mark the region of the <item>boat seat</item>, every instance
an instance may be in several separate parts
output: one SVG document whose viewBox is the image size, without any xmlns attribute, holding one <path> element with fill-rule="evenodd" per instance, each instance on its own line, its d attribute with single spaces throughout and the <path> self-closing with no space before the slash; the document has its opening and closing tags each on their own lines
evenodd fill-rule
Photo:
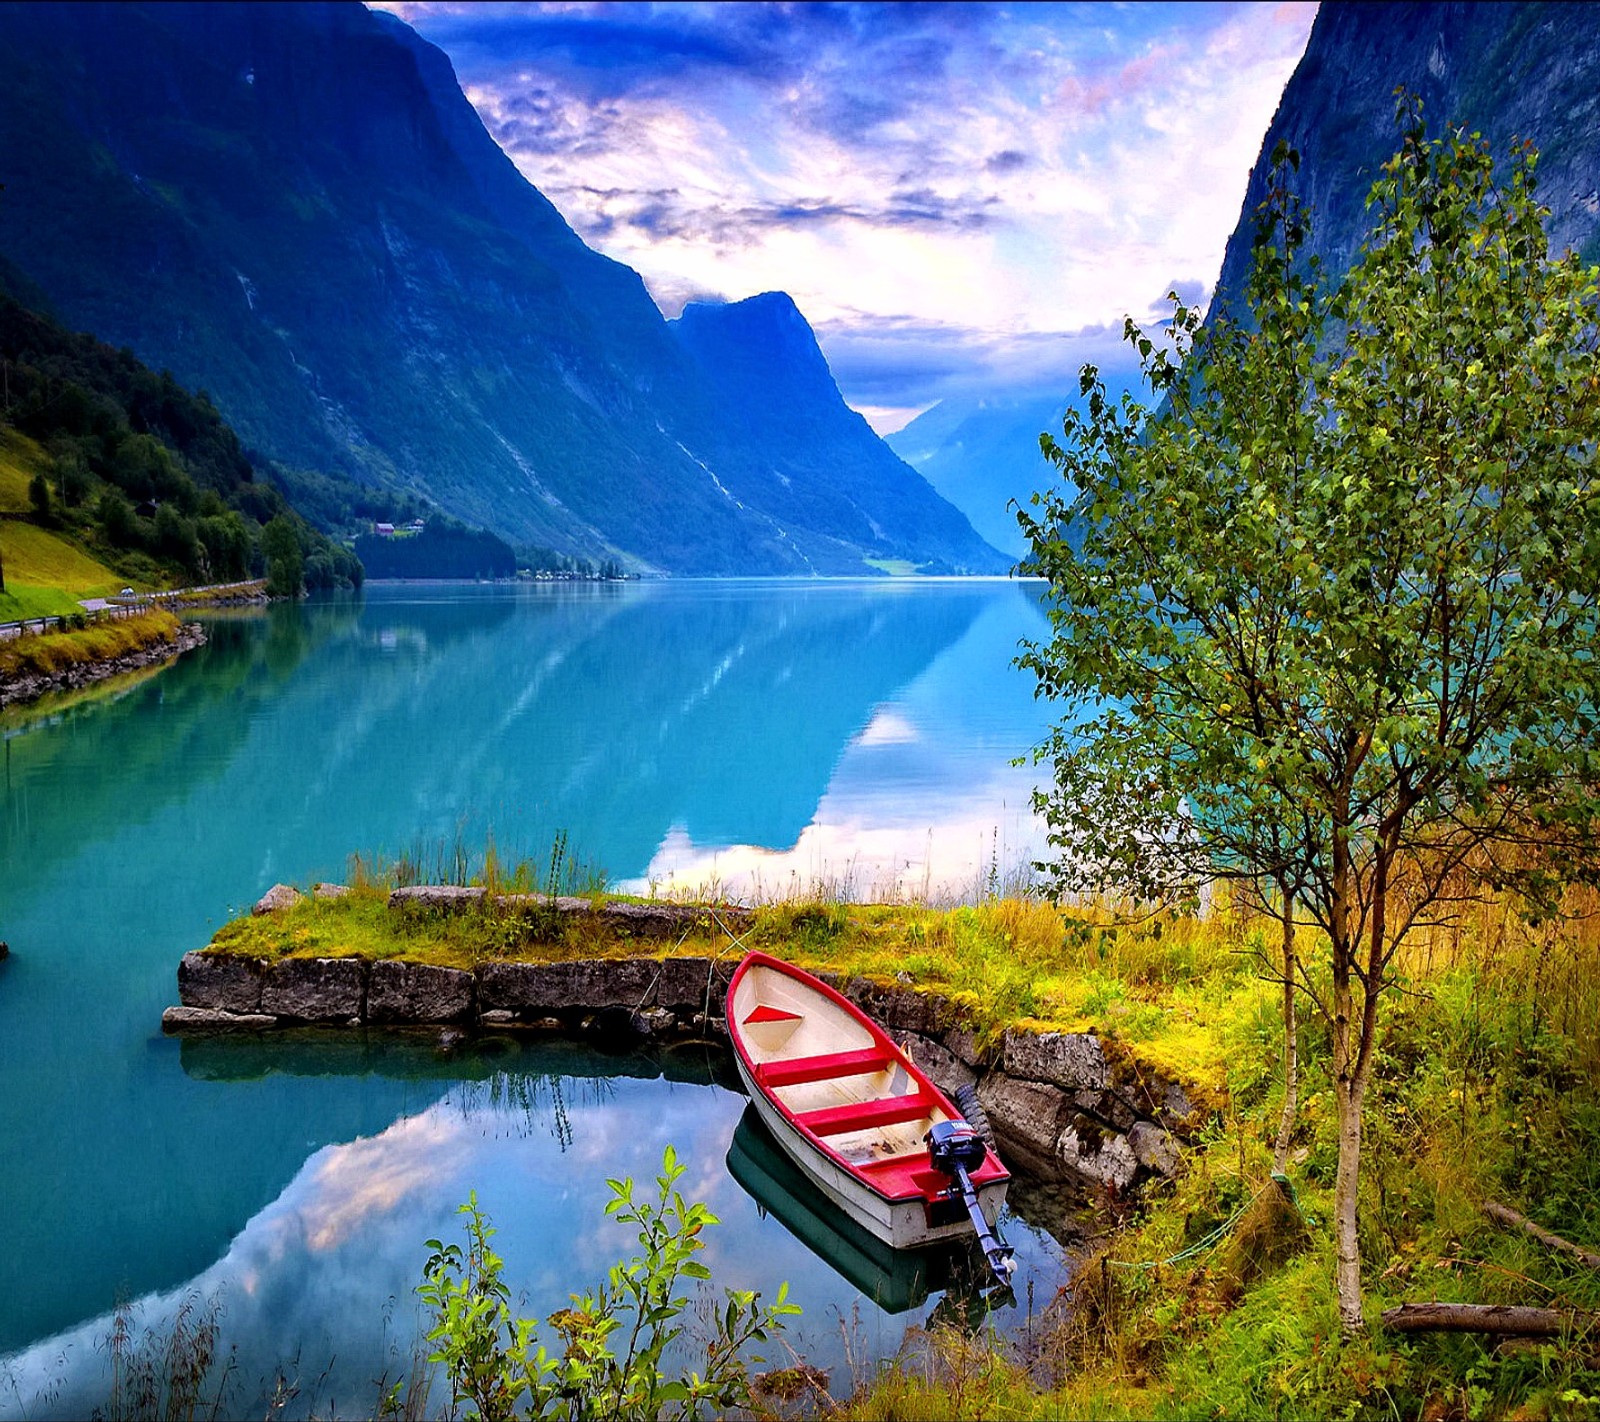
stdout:
<svg viewBox="0 0 1600 1422">
<path fill-rule="evenodd" d="M 904 1096 L 887 1097 L 797 1113 L 794 1118 L 797 1123 L 819 1136 L 835 1135 L 914 1120 L 927 1115 L 934 1105 L 933 1100 L 920 1092 Z"/>
<path fill-rule="evenodd" d="M 875 1072 L 898 1060 L 897 1056 L 886 1046 L 873 1045 L 868 1048 L 778 1060 L 757 1064 L 756 1071 L 757 1079 L 770 1089 Z"/>
</svg>

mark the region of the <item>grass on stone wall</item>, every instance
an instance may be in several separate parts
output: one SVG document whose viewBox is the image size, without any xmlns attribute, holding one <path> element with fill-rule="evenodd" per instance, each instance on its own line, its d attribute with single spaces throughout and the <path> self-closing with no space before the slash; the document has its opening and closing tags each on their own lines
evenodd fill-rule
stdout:
<svg viewBox="0 0 1600 1422">
<path fill-rule="evenodd" d="M 1100 1033 L 1110 1053 L 1185 1082 L 1207 1109 L 1231 1090 L 1228 1043 L 1237 1036 L 1270 1033 L 1276 1010 L 1272 985 L 1259 979 L 1259 953 L 1266 938 L 1258 926 L 1165 913 L 1129 926 L 1104 909 L 1063 910 L 1037 899 L 996 899 L 947 910 L 909 904 L 867 905 L 822 898 L 759 904 L 742 932 L 708 909 L 678 942 L 645 946 L 619 938 L 596 918 L 551 913 L 540 896 L 582 888 L 599 898 L 599 876 L 573 877 L 560 842 L 550 861 L 498 862 L 493 852 L 473 863 L 457 846 L 438 846 L 389 861 L 353 860 L 344 897 L 318 898 L 309 884 L 299 905 L 269 915 L 240 917 L 218 929 L 209 948 L 272 960 L 284 956 L 397 957 L 469 970 L 488 960 L 523 959 L 538 961 L 673 952 L 735 959 L 747 949 L 760 948 L 805 967 L 933 992 L 953 1002 L 981 1042 L 995 1043 L 1007 1027 Z M 532 895 L 532 902 L 500 904 L 491 900 L 446 911 L 413 906 L 390 910 L 387 894 L 400 883 L 479 883 L 494 893 Z"/>
<path fill-rule="evenodd" d="M 95 622 L 81 629 L 28 635 L 0 641 L 0 678 L 59 673 L 71 667 L 103 661 L 173 641 L 179 630 L 179 620 L 167 611 L 154 611 L 136 616 Z"/>
</svg>

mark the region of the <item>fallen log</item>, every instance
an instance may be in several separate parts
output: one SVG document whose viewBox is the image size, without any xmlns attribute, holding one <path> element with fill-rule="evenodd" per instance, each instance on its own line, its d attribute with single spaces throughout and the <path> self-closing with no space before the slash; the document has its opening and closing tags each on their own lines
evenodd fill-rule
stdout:
<svg viewBox="0 0 1600 1422">
<path fill-rule="evenodd" d="M 1531 1306 L 1478 1304 L 1451 1302 L 1404 1303 L 1381 1314 L 1386 1329 L 1402 1332 L 1439 1331 L 1478 1332 L 1500 1336 L 1547 1337 L 1600 1327 L 1600 1315 Z"/>
<path fill-rule="evenodd" d="M 1540 1226 L 1527 1217 L 1506 1206 L 1490 1201 L 1483 1205 L 1484 1213 L 1496 1223 L 1508 1228 L 1521 1230 L 1549 1248 L 1569 1255 L 1591 1268 L 1600 1269 L 1600 1254 L 1569 1241 Z"/>
</svg>

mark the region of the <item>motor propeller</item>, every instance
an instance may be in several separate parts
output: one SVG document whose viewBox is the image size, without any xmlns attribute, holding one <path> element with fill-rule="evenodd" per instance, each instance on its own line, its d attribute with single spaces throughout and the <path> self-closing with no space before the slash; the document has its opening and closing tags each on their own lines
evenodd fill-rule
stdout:
<svg viewBox="0 0 1600 1422">
<path fill-rule="evenodd" d="M 1016 1265 L 1014 1250 L 993 1233 L 979 1205 L 977 1193 L 971 1178 L 971 1172 L 981 1167 L 986 1157 L 987 1145 L 975 1127 L 963 1120 L 935 1122 L 925 1136 L 931 1165 L 954 1182 L 953 1188 L 959 1188 L 989 1267 L 999 1284 L 1008 1287 Z"/>
</svg>

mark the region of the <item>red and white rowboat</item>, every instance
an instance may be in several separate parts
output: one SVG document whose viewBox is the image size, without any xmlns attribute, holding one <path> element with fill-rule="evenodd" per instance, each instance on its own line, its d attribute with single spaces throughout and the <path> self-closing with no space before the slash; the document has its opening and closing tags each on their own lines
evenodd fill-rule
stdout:
<svg viewBox="0 0 1600 1422">
<path fill-rule="evenodd" d="M 746 955 L 730 982 L 726 1017 L 739 1071 L 757 1111 L 777 1141 L 851 1219 L 896 1249 L 912 1248 L 971 1232 L 978 1224 L 976 1209 L 992 1228 L 1011 1177 L 994 1153 L 973 1138 L 955 1106 L 875 1023 L 835 990 L 803 971 L 757 951 Z M 976 1200 L 970 1210 L 951 1168 L 938 1168 L 926 1137 L 945 1122 L 936 1136 L 967 1132 L 966 1173 Z"/>
</svg>

